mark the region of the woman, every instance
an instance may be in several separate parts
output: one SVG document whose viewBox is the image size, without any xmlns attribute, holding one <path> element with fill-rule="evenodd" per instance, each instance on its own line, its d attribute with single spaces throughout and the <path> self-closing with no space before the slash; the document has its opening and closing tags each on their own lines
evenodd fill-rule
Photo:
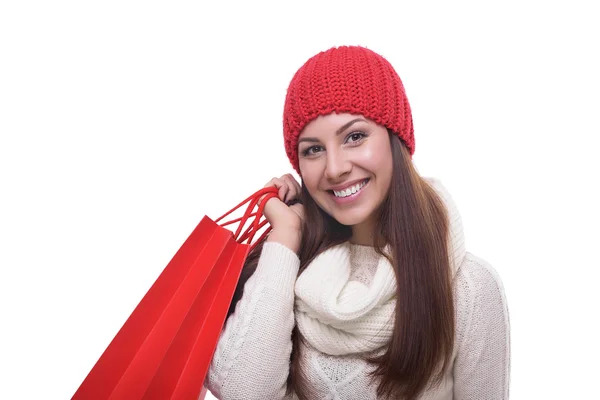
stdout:
<svg viewBox="0 0 600 400">
<path fill-rule="evenodd" d="M 509 369 L 509 335 L 508 312 L 500 279 L 487 262 L 465 251 L 460 216 L 450 196 L 437 180 L 421 178 L 410 161 L 415 148 L 411 111 L 401 80 L 391 65 L 381 56 L 363 47 L 338 47 L 322 52 L 309 59 L 297 72 L 289 85 L 284 108 L 284 133 L 286 153 L 302 180 L 301 187 L 290 174 L 273 180 L 266 185 L 279 187 L 279 199 L 268 200 L 264 213 L 273 229 L 265 243 L 249 256 L 205 383 L 219 399 L 508 399 Z"/>
</svg>

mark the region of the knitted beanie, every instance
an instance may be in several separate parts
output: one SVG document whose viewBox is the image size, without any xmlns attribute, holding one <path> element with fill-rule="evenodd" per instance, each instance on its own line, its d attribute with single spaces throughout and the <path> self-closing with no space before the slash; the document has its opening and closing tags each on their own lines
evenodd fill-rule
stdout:
<svg viewBox="0 0 600 400">
<path fill-rule="evenodd" d="M 380 55 L 366 48 L 358 46 L 342 46 L 332 48 L 313 56 L 296 72 L 289 85 L 285 99 L 283 121 L 284 141 L 286 152 L 295 170 L 299 173 L 298 151 L 297 147 L 299 135 L 306 125 L 318 116 L 339 113 L 359 114 L 387 128 L 400 137 L 412 155 L 415 147 L 411 109 L 400 78 L 389 62 Z"/>
</svg>

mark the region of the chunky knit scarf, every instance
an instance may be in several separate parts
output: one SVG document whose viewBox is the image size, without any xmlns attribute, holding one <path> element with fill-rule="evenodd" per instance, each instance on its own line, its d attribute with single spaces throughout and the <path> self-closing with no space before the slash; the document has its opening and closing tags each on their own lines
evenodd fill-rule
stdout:
<svg viewBox="0 0 600 400">
<path fill-rule="evenodd" d="M 297 280 L 295 288 L 296 300 L 296 321 L 300 331 L 309 344 L 321 352 L 330 355 L 343 355 L 370 352 L 381 348 L 389 342 L 393 329 L 396 283 L 394 272 L 386 257 L 378 256 L 375 270 L 368 285 L 358 280 L 351 279 L 351 275 L 356 268 L 357 261 L 354 257 L 356 246 L 349 243 L 343 243 L 319 254 L 307 267 Z M 448 210 L 450 226 L 449 250 L 451 259 L 452 276 L 461 263 L 465 253 L 464 239 L 461 220 L 455 205 L 445 188 L 436 180 L 428 180 L 441 197 Z"/>
</svg>

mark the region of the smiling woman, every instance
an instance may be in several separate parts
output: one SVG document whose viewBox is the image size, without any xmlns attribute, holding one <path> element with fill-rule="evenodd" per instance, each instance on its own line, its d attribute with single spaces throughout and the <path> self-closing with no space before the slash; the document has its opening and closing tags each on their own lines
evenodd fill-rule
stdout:
<svg viewBox="0 0 600 400">
<path fill-rule="evenodd" d="M 307 124 L 298 139 L 299 164 L 304 185 L 318 206 L 343 225 L 352 226 L 355 239 L 361 237 L 367 238 L 369 234 L 362 234 L 363 230 L 368 230 L 375 225 L 376 212 L 386 198 L 391 183 L 392 169 L 391 147 L 388 132 L 386 128 L 364 118 L 358 118 L 350 113 L 322 115 Z M 373 245 L 372 240 L 366 239 L 356 244 Z"/>
<path fill-rule="evenodd" d="M 273 230 L 247 259 L 205 383 L 219 399 L 473 399 L 508 399 L 510 352 L 508 313 L 501 280 L 489 263 L 466 251 L 460 216 L 450 195 L 439 181 L 420 177 L 412 162 L 415 145 L 411 111 L 401 80 L 391 65 L 382 56 L 364 47 L 335 47 L 312 57 L 297 71 L 289 86 L 284 107 L 284 136 L 287 155 L 302 181 L 300 185 L 289 173 L 266 183 L 279 189 L 279 197 L 268 200 L 263 211 Z"/>
</svg>

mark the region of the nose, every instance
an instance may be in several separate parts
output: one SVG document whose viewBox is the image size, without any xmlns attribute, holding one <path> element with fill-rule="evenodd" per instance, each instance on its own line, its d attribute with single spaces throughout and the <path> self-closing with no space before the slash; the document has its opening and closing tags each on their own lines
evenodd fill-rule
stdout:
<svg viewBox="0 0 600 400">
<path fill-rule="evenodd" d="M 352 167 L 351 163 L 347 156 L 344 152 L 340 151 L 329 151 L 327 154 L 325 174 L 325 177 L 330 180 L 336 180 L 350 172 Z"/>
</svg>

